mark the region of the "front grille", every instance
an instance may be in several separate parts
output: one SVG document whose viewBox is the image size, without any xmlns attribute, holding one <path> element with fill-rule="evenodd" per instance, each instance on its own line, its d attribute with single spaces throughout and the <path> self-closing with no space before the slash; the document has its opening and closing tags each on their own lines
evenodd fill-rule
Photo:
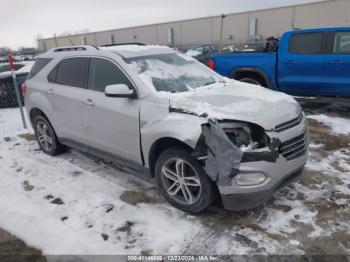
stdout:
<svg viewBox="0 0 350 262">
<path fill-rule="evenodd" d="M 308 146 L 308 131 L 305 132 L 305 133 L 281 144 L 280 148 L 280 152 L 283 156 L 288 161 L 295 159 L 305 154 Z"/>
<path fill-rule="evenodd" d="M 303 118 L 303 112 L 301 112 L 298 117 L 283 123 L 276 126 L 275 125 L 274 131 L 279 132 L 281 132 L 296 126 L 300 124 Z"/>
</svg>

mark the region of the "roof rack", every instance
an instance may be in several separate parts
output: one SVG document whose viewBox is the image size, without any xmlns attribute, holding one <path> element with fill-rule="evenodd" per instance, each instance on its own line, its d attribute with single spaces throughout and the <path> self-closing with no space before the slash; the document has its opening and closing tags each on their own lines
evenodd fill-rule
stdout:
<svg viewBox="0 0 350 262">
<path fill-rule="evenodd" d="M 135 45 L 144 46 L 147 44 L 141 43 L 136 43 L 132 42 L 134 43 L 125 43 L 109 44 L 99 46 L 101 47 L 108 47 L 115 46 L 130 45 Z"/>
<path fill-rule="evenodd" d="M 77 51 L 79 51 L 99 50 L 96 46 L 90 45 L 82 45 L 80 46 L 68 46 L 53 48 L 47 51 L 51 53 L 58 52 Z"/>
</svg>

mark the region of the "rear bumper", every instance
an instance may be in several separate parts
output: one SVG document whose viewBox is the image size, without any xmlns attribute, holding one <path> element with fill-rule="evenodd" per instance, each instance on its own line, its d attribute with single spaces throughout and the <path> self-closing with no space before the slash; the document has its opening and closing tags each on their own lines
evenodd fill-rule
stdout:
<svg viewBox="0 0 350 262">
<path fill-rule="evenodd" d="M 251 193 L 239 194 L 221 195 L 222 202 L 225 209 L 233 211 L 240 211 L 247 210 L 258 207 L 262 204 L 271 199 L 275 192 L 286 185 L 294 181 L 303 174 L 303 168 L 302 168 L 292 173 L 287 175 L 283 180 L 276 184 L 271 188 Z"/>
</svg>

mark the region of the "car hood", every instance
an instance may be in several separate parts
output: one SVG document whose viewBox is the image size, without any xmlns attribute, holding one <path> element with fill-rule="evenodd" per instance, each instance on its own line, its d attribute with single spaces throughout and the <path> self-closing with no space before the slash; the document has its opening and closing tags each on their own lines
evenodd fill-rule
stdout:
<svg viewBox="0 0 350 262">
<path fill-rule="evenodd" d="M 171 94 L 169 96 L 170 109 L 176 109 L 173 111 L 189 113 L 218 120 L 236 120 L 254 123 L 259 125 L 266 130 L 272 130 L 277 125 L 298 117 L 301 111 L 300 105 L 290 96 L 283 93 L 274 91 L 261 87 L 236 81 L 230 80 L 225 83 L 217 83 L 211 86 L 203 87 L 187 92 Z"/>
</svg>

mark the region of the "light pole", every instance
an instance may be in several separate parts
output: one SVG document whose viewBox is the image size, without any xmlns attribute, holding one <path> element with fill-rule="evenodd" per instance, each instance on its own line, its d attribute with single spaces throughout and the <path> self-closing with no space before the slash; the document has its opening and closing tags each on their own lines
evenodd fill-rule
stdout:
<svg viewBox="0 0 350 262">
<path fill-rule="evenodd" d="M 222 51 L 223 45 L 223 21 L 226 16 L 223 14 L 221 16 L 220 32 L 220 38 L 219 47 L 219 51 Z"/>
</svg>

